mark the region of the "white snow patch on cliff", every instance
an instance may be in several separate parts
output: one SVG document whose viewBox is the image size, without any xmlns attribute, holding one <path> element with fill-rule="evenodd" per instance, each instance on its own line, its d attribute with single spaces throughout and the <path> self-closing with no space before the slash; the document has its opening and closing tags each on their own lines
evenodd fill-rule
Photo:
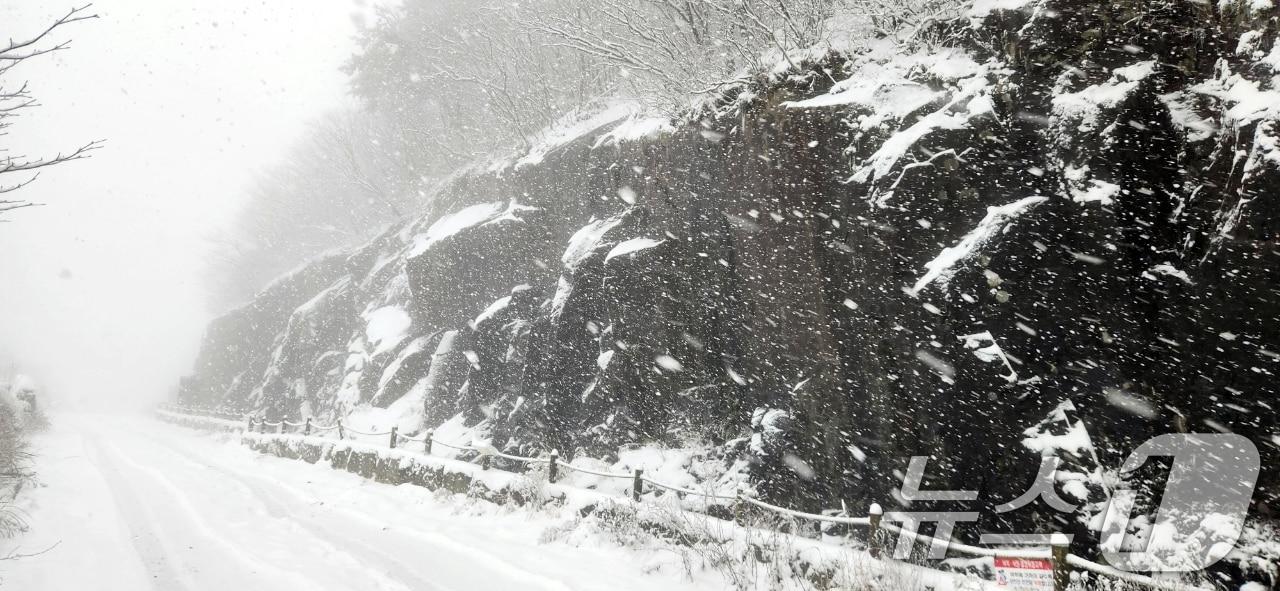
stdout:
<svg viewBox="0 0 1280 591">
<path fill-rule="evenodd" d="M 1193 86 L 1192 91 L 1219 99 L 1229 105 L 1224 118 L 1242 126 L 1264 117 L 1280 115 L 1280 93 L 1273 89 L 1266 89 L 1257 81 L 1247 79 L 1238 74 L 1230 73 L 1222 62 L 1217 77 Z"/>
<path fill-rule="evenodd" d="M 601 135 L 594 144 L 593 148 L 598 148 L 604 146 L 618 146 L 626 142 L 630 142 L 653 137 L 659 137 L 674 132 L 675 128 L 667 117 L 644 117 L 634 114 L 611 130 Z"/>
<path fill-rule="evenodd" d="M 1094 132 L 1098 128 L 1100 115 L 1104 109 L 1111 109 L 1121 104 L 1139 86 L 1140 82 L 1154 72 L 1155 61 L 1144 61 L 1114 70 L 1110 79 L 1106 82 L 1089 86 L 1076 92 L 1058 94 L 1053 100 L 1054 119 L 1058 122 L 1060 130 L 1066 123 L 1076 124 L 1076 131 L 1087 134 Z"/>
<path fill-rule="evenodd" d="M 622 219 L 620 215 L 603 219 L 593 219 L 573 234 L 561 259 L 565 269 L 571 273 L 594 252 L 606 232 L 619 224 Z"/>
<path fill-rule="evenodd" d="M 509 306 L 511 300 L 511 296 L 504 296 L 494 302 L 472 320 L 471 325 L 473 329 L 479 326 Z"/>
<path fill-rule="evenodd" d="M 1188 142 L 1199 142 L 1211 138 L 1218 131 L 1218 126 L 1211 120 L 1200 116 L 1195 107 L 1191 93 L 1184 91 L 1180 91 L 1159 96 L 1170 114 L 1172 123 L 1186 133 Z"/>
<path fill-rule="evenodd" d="M 401 350 L 397 356 L 383 371 L 378 383 L 377 392 L 372 400 L 379 403 L 384 390 L 388 384 L 396 375 L 407 359 L 414 355 L 423 352 L 430 339 L 426 336 L 417 338 L 410 342 Z"/>
<path fill-rule="evenodd" d="M 489 202 L 470 206 L 456 212 L 444 215 L 436 221 L 423 233 L 414 236 L 412 245 L 405 258 L 412 258 L 424 254 L 437 244 L 468 229 L 508 220 L 521 221 L 516 213 L 534 211 L 540 208 L 523 205 L 513 200 L 509 202 Z"/>
<path fill-rule="evenodd" d="M 954 246 L 946 248 L 934 259 L 925 264 L 927 271 L 908 292 L 913 295 L 917 294 L 931 283 L 936 282 L 944 286 L 955 271 L 955 266 L 967 259 L 979 253 L 984 246 L 997 235 L 1005 231 L 1013 221 L 1030 209 L 1047 200 L 1044 196 L 1031 196 L 1003 206 L 988 208 L 988 213 L 979 224 Z"/>
<path fill-rule="evenodd" d="M 845 80 L 837 84 L 826 94 L 802 101 L 790 102 L 784 105 L 789 108 L 816 108 L 846 105 L 859 105 L 871 107 L 876 114 L 899 119 L 930 102 L 940 94 L 917 82 L 894 77 L 883 77 L 861 76 Z M 864 128 L 875 126 L 862 122 L 860 126 Z"/>
<path fill-rule="evenodd" d="M 620 243 L 613 247 L 606 256 L 606 262 L 616 257 L 630 255 L 660 245 L 663 241 L 656 240 L 649 238 L 642 237 L 640 238 L 634 238 Z"/>
<path fill-rule="evenodd" d="M 984 68 L 967 53 L 953 49 L 945 49 L 935 53 L 897 54 L 878 59 L 875 54 L 855 68 L 849 77 L 837 83 L 825 94 L 805 100 L 783 103 L 787 108 L 820 108 L 840 106 L 862 107 L 870 112 L 857 117 L 858 128 L 867 130 L 879 127 L 887 121 L 898 121 L 946 95 L 945 91 L 932 89 L 925 81 L 948 82 L 975 77 L 985 73 Z"/>
<path fill-rule="evenodd" d="M 412 319 L 406 311 L 396 306 L 387 306 L 368 313 L 365 317 L 366 323 L 366 340 L 372 348 L 370 355 L 374 356 L 394 348 L 405 338 L 412 324 Z"/>
<path fill-rule="evenodd" d="M 550 314 L 553 319 L 558 319 L 562 313 L 564 308 L 573 292 L 573 284 L 563 275 L 558 278 L 556 293 L 552 297 Z"/>
<path fill-rule="evenodd" d="M 454 213 L 444 215 L 430 226 L 427 231 L 414 237 L 414 243 L 408 254 L 409 258 L 421 255 L 437 243 L 464 230 L 481 224 L 495 217 L 504 210 L 505 206 L 504 202 L 490 202 L 471 206 Z"/>
<path fill-rule="evenodd" d="M 1024 431 L 1025 438 L 1021 442 L 1027 449 L 1046 455 L 1055 455 L 1060 451 L 1066 451 L 1076 455 L 1083 455 L 1085 451 L 1094 448 L 1083 421 L 1070 421 L 1067 413 L 1076 411 L 1073 403 L 1069 400 L 1061 403 L 1039 424 Z M 1054 435 L 1052 427 L 1056 425 L 1067 425 L 1066 432 Z"/>
<path fill-rule="evenodd" d="M 1226 9 L 1233 5 L 1239 5 L 1246 8 L 1255 14 L 1262 13 L 1271 10 L 1275 6 L 1272 0 L 1219 0 L 1218 5 L 1219 9 Z"/>
<path fill-rule="evenodd" d="M 1119 195 L 1121 189 L 1119 185 L 1103 181 L 1095 180 L 1091 180 L 1089 186 L 1083 190 L 1071 189 L 1073 200 L 1079 203 L 1086 203 L 1097 202 L 1105 206 L 1112 205 L 1115 196 Z"/>
<path fill-rule="evenodd" d="M 1002 378 L 1011 383 L 1017 383 L 1018 375 L 1003 350 L 998 343 L 994 335 L 989 331 L 982 332 L 960 337 L 960 340 L 964 342 L 965 348 L 971 350 L 976 357 L 985 363 L 990 363 L 998 361 L 1002 363 L 1008 371 Z"/>
<path fill-rule="evenodd" d="M 616 352 L 613 348 L 597 355 L 596 363 L 598 368 L 602 370 L 606 370 L 610 363 Z"/>
<path fill-rule="evenodd" d="M 1150 279 L 1155 279 L 1155 275 L 1161 275 L 1173 277 L 1189 285 L 1194 283 L 1185 271 L 1179 269 L 1168 263 L 1161 263 L 1153 266 L 1142 274 L 1143 276 Z"/>
<path fill-rule="evenodd" d="M 574 111 L 544 130 L 532 141 L 532 147 L 525 156 L 516 161 L 515 168 L 541 163 L 548 154 L 610 124 L 636 115 L 641 109 L 637 102 L 616 102 L 593 112 Z"/>
</svg>

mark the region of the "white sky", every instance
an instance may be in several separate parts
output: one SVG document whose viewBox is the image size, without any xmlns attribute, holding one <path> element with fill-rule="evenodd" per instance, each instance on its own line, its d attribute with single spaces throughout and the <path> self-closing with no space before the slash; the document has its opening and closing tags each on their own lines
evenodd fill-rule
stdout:
<svg viewBox="0 0 1280 591">
<path fill-rule="evenodd" d="M 26 78 L 43 106 L 28 112 L 0 142 L 13 153 L 48 154 L 103 137 L 109 143 L 92 158 L 48 170 L 38 182 L 14 196 L 46 205 L 10 213 L 0 225 L 0 361 L 14 360 L 63 404 L 83 403 L 95 407 L 140 405 L 164 397 L 180 375 L 189 371 L 206 320 L 202 258 L 218 228 L 229 222 L 251 174 L 269 165 L 313 117 L 347 102 L 344 76 L 337 70 L 353 49 L 354 20 L 369 10 L 353 0 L 100 0 L 92 7 L 102 18 L 69 26 L 58 39 L 73 38 L 72 48 L 13 70 L 9 83 Z M 72 6 L 71 0 L 6 0 L 0 7 L 0 37 L 24 38 Z"/>
</svg>

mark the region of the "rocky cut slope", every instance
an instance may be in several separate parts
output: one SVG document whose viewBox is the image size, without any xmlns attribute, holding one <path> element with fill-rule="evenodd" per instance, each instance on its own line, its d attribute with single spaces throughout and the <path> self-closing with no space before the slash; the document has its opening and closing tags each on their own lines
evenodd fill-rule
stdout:
<svg viewBox="0 0 1280 591">
<path fill-rule="evenodd" d="M 1227 431 L 1247 435 L 1264 455 L 1254 514 L 1269 518 L 1280 490 L 1276 371 L 1280 370 L 1280 241 L 1280 49 L 1272 0 L 1181 1 L 982 0 L 932 33 L 939 41 L 901 45 L 876 41 L 854 54 L 829 54 L 804 69 L 744 87 L 680 125 L 610 112 L 556 135 L 521 160 L 459 173 L 424 213 L 354 251 L 330 256 L 275 282 L 248 305 L 214 321 L 184 402 L 252 409 L 270 418 L 341 417 L 405 431 L 475 432 L 512 451 L 565 450 L 611 459 L 632 443 L 692 447 L 715 462 L 694 465 L 702 479 L 746 480 L 762 494 L 810 510 L 888 500 L 910 455 L 932 455 L 927 486 L 978 490 L 987 508 L 1027 489 L 1042 453 L 1060 456 L 1062 492 L 1082 508 L 1067 518 L 1046 511 L 984 520 L 983 528 L 1095 529 L 1111 472 L 1138 443 L 1157 433 Z"/>
</svg>

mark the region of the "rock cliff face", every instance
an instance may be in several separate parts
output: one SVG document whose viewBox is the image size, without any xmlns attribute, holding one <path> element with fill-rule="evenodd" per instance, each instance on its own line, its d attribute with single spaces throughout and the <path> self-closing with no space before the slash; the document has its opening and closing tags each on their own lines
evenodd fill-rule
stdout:
<svg viewBox="0 0 1280 591">
<path fill-rule="evenodd" d="M 733 476 L 745 474 L 761 493 L 811 510 L 888 500 L 910 455 L 932 455 L 926 486 L 979 490 L 987 506 L 1017 497 L 1033 480 L 1039 453 L 1056 454 L 1084 486 L 1062 487 L 1083 509 L 1055 527 L 1085 528 L 1097 511 L 1105 467 L 1115 468 L 1139 442 L 1159 433 L 1231 431 L 1251 438 L 1264 458 L 1255 514 L 1269 517 L 1280 493 L 1280 435 L 1276 434 L 1280 333 L 1280 46 L 1275 45 L 1277 12 L 1269 1 L 1233 2 L 1031 0 L 984 2 L 935 32 L 949 42 L 913 47 L 876 44 L 856 55 L 829 55 L 798 73 L 744 87 L 681 126 L 637 119 L 613 121 L 511 164 L 462 172 L 438 194 L 429 210 L 352 252 L 328 256 L 270 286 L 255 301 L 213 323 L 186 396 L 192 402 L 253 409 L 274 418 L 366 416 L 415 432 L 450 422 L 478 429 L 512 452 L 560 449 L 609 458 L 626 444 L 700 445 Z M 1046 513 L 983 524 L 993 530 L 1056 519 Z M 1085 445 L 1054 445 L 1065 435 L 1084 425 Z"/>
</svg>

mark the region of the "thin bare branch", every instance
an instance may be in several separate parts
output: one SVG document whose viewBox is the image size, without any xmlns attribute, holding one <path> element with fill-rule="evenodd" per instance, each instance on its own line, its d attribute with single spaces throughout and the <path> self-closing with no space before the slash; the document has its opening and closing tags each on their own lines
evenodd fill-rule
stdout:
<svg viewBox="0 0 1280 591">
<path fill-rule="evenodd" d="M 94 140 L 65 155 L 60 153 L 52 157 L 27 160 L 8 158 L 0 160 L 0 174 L 29 171 L 43 168 L 63 163 L 90 157 L 92 152 L 101 148 L 104 144 L 105 140 Z"/>
<path fill-rule="evenodd" d="M 7 61 L 19 61 L 42 54 L 66 48 L 67 42 L 56 45 L 52 48 L 41 50 L 37 49 L 30 49 L 42 41 L 58 28 L 76 22 L 97 18 L 98 14 L 84 14 L 93 4 L 88 4 L 81 7 L 72 9 L 65 15 L 55 21 L 45 29 L 33 37 L 23 41 L 10 40 L 5 48 L 0 49 L 0 60 Z M 30 50 L 26 53 L 22 53 L 22 50 Z"/>
</svg>

